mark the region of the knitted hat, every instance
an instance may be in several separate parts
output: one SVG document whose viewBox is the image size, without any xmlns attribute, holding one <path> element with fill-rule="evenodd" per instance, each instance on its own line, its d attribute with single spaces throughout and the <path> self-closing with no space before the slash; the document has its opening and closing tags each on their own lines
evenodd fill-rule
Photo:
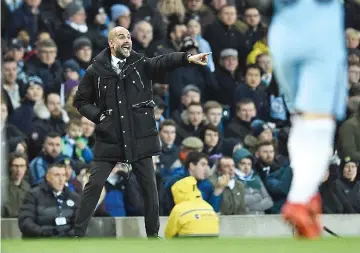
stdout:
<svg viewBox="0 0 360 253">
<path fill-rule="evenodd" d="M 63 69 L 65 70 L 67 69 L 71 69 L 71 70 L 79 73 L 80 71 L 80 67 L 79 65 L 75 60 L 71 59 L 66 61 L 65 61 L 63 65 Z"/>
<path fill-rule="evenodd" d="M 200 139 L 196 137 L 191 136 L 186 138 L 182 141 L 182 146 L 185 148 L 191 149 L 202 150 L 204 145 L 201 139 Z"/>
<path fill-rule="evenodd" d="M 25 47 L 24 42 L 18 39 L 15 38 L 11 40 L 8 47 L 9 51 L 11 49 L 20 49 Z"/>
<path fill-rule="evenodd" d="M 188 36 L 184 38 L 180 46 L 181 47 L 180 51 L 185 52 L 191 49 L 195 49 L 197 50 L 199 49 L 199 45 L 198 42 L 191 37 L 189 36 Z"/>
<path fill-rule="evenodd" d="M 69 4 L 65 6 L 64 12 L 63 16 L 64 14 L 64 19 L 66 20 L 70 18 L 76 14 L 76 13 L 82 9 L 83 9 L 83 6 L 77 3 L 73 2 L 69 3 Z"/>
<path fill-rule="evenodd" d="M 235 49 L 230 48 L 222 50 L 220 54 L 220 58 L 228 57 L 232 56 L 234 57 L 238 57 L 238 51 Z"/>
<path fill-rule="evenodd" d="M 242 159 L 247 158 L 251 158 L 249 159 L 253 160 L 253 156 L 252 155 L 247 149 L 243 148 L 239 149 L 238 149 L 234 152 L 232 157 L 235 163 L 235 166 L 237 166 L 237 165 Z"/>
<path fill-rule="evenodd" d="M 27 78 L 27 82 L 25 90 L 27 90 L 31 85 L 35 85 L 36 84 L 40 86 L 44 89 L 44 85 L 42 79 L 38 76 L 31 76 Z"/>
<path fill-rule="evenodd" d="M 348 156 L 346 157 L 345 158 L 341 160 L 340 169 L 342 170 L 345 166 L 346 164 L 351 162 L 356 164 L 357 167 L 359 164 L 359 162 L 358 161 L 353 159 L 349 156 Z"/>
<path fill-rule="evenodd" d="M 255 120 L 251 123 L 252 133 L 254 137 L 258 137 L 262 132 L 268 129 L 273 130 L 274 128 L 274 127 L 271 123 L 267 123 L 262 120 Z"/>
<path fill-rule="evenodd" d="M 88 47 L 92 48 L 92 44 L 89 38 L 85 37 L 86 36 L 81 36 L 74 40 L 73 45 L 73 49 L 75 52 L 82 48 L 86 46 L 90 46 Z"/>
<path fill-rule="evenodd" d="M 200 94 L 201 93 L 200 89 L 196 86 L 192 84 L 188 84 L 190 85 L 185 86 L 182 91 L 182 95 L 186 95 L 188 92 L 193 91 Z"/>
<path fill-rule="evenodd" d="M 130 14 L 131 13 L 129 8 L 125 5 L 119 4 L 114 4 L 116 5 L 112 5 L 111 10 L 111 15 L 112 21 L 116 21 L 119 17 Z"/>
</svg>

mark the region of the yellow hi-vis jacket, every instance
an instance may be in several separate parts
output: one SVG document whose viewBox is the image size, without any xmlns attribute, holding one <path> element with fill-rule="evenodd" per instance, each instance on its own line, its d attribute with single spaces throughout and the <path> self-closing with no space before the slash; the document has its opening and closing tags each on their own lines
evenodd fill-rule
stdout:
<svg viewBox="0 0 360 253">
<path fill-rule="evenodd" d="M 171 189 L 174 199 L 175 205 L 170 214 L 165 232 L 165 238 L 180 237 L 188 237 L 199 236 L 204 237 L 219 236 L 219 219 L 212 206 L 202 199 L 201 193 L 197 187 L 197 182 L 195 178 L 191 176 L 181 179 L 173 185 Z"/>
</svg>

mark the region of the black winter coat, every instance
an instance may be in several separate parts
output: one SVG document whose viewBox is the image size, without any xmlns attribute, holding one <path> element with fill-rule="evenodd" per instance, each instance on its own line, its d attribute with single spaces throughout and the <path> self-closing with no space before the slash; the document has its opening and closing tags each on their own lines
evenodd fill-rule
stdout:
<svg viewBox="0 0 360 253">
<path fill-rule="evenodd" d="M 110 50 L 108 47 L 95 57 L 93 63 L 87 70 L 81 81 L 75 97 L 74 105 L 79 111 L 84 116 L 97 124 L 95 129 L 96 139 L 94 150 L 94 160 L 110 161 L 131 163 L 140 159 L 152 156 L 160 153 L 160 143 L 153 110 L 155 105 L 152 99 L 152 80 L 166 71 L 170 71 L 175 68 L 188 65 L 188 61 L 185 53 L 173 53 L 152 58 L 148 58 L 142 55 L 132 51 L 130 56 L 126 59 L 126 63 L 119 75 L 113 70 L 111 63 L 111 55 Z M 108 109 L 112 109 L 112 114 L 100 122 L 99 121 L 101 114 Z"/>
<path fill-rule="evenodd" d="M 75 216 L 78 206 L 79 195 L 75 192 L 71 192 L 66 186 L 60 196 L 63 202 L 62 201 L 61 212 L 58 206 L 58 202 L 54 194 L 52 189 L 48 183 L 44 181 L 36 187 L 30 190 L 25 199 L 19 213 L 19 217 L 18 221 L 20 230 L 24 237 L 41 237 L 64 236 L 73 236 L 73 233 Z M 66 225 L 56 225 L 55 218 L 62 217 L 66 218 Z"/>
</svg>

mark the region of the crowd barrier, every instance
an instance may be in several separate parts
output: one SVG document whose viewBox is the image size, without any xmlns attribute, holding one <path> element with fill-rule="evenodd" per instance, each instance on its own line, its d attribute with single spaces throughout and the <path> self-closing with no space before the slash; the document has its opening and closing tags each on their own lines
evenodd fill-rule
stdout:
<svg viewBox="0 0 360 253">
<path fill-rule="evenodd" d="M 240 215 L 236 216 L 220 216 L 220 237 L 262 237 L 266 238 L 277 237 L 289 237 L 293 236 L 292 229 L 282 221 L 281 217 L 277 215 Z M 89 237 L 146 237 L 143 217 L 119 217 L 117 218 L 93 218 L 90 223 L 87 233 Z M 331 230 L 341 236 L 360 236 L 360 215 L 322 215 L 323 226 L 324 225 Z M 21 238 L 21 233 L 18 227 L 18 223 L 17 219 L 1 219 L 1 238 Z M 159 235 L 163 236 L 167 221 L 167 217 L 160 217 L 160 231 Z M 323 236 L 331 236 L 326 231 Z"/>
</svg>

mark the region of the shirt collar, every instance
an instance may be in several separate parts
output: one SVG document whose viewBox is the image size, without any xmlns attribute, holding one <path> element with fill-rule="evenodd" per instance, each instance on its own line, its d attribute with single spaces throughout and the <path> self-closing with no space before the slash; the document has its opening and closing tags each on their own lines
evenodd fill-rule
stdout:
<svg viewBox="0 0 360 253">
<path fill-rule="evenodd" d="M 111 60 L 113 64 L 113 65 L 118 66 L 118 62 L 124 63 L 125 61 L 126 63 L 126 59 L 120 59 L 111 54 Z"/>
</svg>

